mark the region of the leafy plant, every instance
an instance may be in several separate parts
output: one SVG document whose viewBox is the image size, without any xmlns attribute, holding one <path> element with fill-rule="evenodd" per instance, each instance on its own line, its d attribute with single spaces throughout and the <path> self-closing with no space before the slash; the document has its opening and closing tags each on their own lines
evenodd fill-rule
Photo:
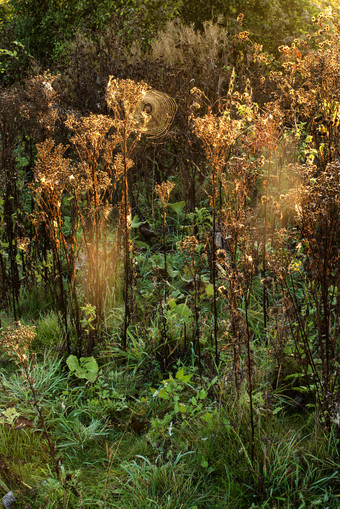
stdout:
<svg viewBox="0 0 340 509">
<path fill-rule="evenodd" d="M 71 372 L 78 378 L 82 379 L 84 378 L 91 383 L 95 382 L 98 375 L 98 370 L 99 370 L 97 362 L 94 357 L 82 357 L 78 360 L 77 356 L 71 355 L 67 358 L 67 364 Z"/>
</svg>

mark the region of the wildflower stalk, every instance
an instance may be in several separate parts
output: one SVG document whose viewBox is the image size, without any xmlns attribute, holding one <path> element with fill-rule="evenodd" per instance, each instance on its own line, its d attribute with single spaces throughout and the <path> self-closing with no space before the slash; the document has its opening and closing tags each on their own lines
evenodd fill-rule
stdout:
<svg viewBox="0 0 340 509">
<path fill-rule="evenodd" d="M 250 415 L 251 437 L 251 458 L 252 464 L 254 461 L 255 437 L 254 411 L 253 410 L 253 390 L 252 367 L 252 363 L 250 341 L 250 334 L 248 314 L 248 307 L 249 305 L 251 282 L 247 288 L 244 301 L 245 301 L 245 316 L 246 320 L 247 354 L 247 359 L 248 381 L 248 385 L 249 405 Z"/>
<path fill-rule="evenodd" d="M 167 238 L 166 234 L 167 228 L 167 223 L 166 219 L 167 215 L 167 207 L 172 189 L 174 188 L 175 184 L 169 181 L 167 181 L 155 186 L 155 192 L 158 196 L 161 202 L 162 208 L 162 216 L 163 222 L 162 229 L 163 247 L 164 265 L 163 288 L 163 304 L 166 305 L 167 299 L 167 249 L 166 244 Z M 163 311 L 163 306 L 162 309 L 162 329 L 163 343 L 166 344 L 167 339 L 166 322 L 166 318 Z"/>
<path fill-rule="evenodd" d="M 123 147 L 122 146 L 124 171 L 123 180 L 123 194 L 124 216 L 124 273 L 125 277 L 124 284 L 124 300 L 125 304 L 124 315 L 124 324 L 122 340 L 122 348 L 126 349 L 127 343 L 127 331 L 129 323 L 130 312 L 129 297 L 130 266 L 130 251 L 129 228 L 129 218 L 128 195 L 128 178 L 127 151 L 128 149 L 127 144 L 128 134 L 125 128 L 124 130 Z"/>
<path fill-rule="evenodd" d="M 184 254 L 186 253 L 190 256 L 189 270 L 191 270 L 194 284 L 194 323 L 193 342 L 196 354 L 197 354 L 199 371 L 201 374 L 201 358 L 200 337 L 199 314 L 199 288 L 200 284 L 199 271 L 199 258 L 203 247 L 199 243 L 198 239 L 194 236 L 188 236 L 178 243 L 179 250 Z"/>
</svg>

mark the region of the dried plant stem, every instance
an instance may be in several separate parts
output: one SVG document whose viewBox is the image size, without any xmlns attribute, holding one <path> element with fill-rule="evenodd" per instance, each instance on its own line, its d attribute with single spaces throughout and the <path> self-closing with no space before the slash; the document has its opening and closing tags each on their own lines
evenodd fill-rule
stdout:
<svg viewBox="0 0 340 509">
<path fill-rule="evenodd" d="M 217 299 L 216 273 L 216 247 L 215 243 L 216 235 L 216 201 L 217 189 L 216 174 L 216 170 L 213 165 L 212 184 L 212 203 L 213 215 L 212 248 L 212 274 L 213 296 L 213 309 L 214 331 L 214 341 L 215 357 L 216 367 L 218 364 L 219 357 L 218 352 L 218 328 Z"/>
<path fill-rule="evenodd" d="M 123 163 L 124 167 L 123 184 L 124 215 L 124 278 L 125 276 L 124 285 L 124 325 L 121 347 L 126 349 L 127 343 L 127 331 L 129 323 L 130 306 L 129 305 L 129 290 L 130 268 L 130 253 L 129 230 L 129 222 L 128 191 L 128 180 L 127 173 L 128 169 L 127 162 L 127 134 L 125 129 L 124 133 L 123 148 Z"/>
<path fill-rule="evenodd" d="M 247 359 L 248 381 L 248 387 L 249 403 L 250 415 L 251 437 L 251 444 L 250 442 L 251 450 L 251 456 L 252 464 L 254 461 L 255 437 L 254 411 L 253 410 L 253 391 L 252 368 L 252 363 L 250 341 L 250 335 L 248 313 L 248 309 L 250 294 L 250 288 L 247 288 L 245 296 L 245 309 L 246 327 L 247 349 Z"/>
<path fill-rule="evenodd" d="M 266 249 L 267 235 L 267 201 L 265 198 L 264 203 L 264 226 L 262 244 L 262 278 L 265 279 L 266 275 L 266 259 L 267 253 Z M 264 332 L 265 344 L 268 345 L 267 328 L 267 298 L 266 287 L 267 286 L 263 285 L 263 289 L 262 302 L 263 310 Z"/>
<path fill-rule="evenodd" d="M 198 297 L 199 293 L 199 281 L 197 277 L 197 270 L 195 260 L 194 263 L 194 318 L 195 322 L 194 327 L 194 345 L 195 345 L 198 358 L 198 365 L 199 373 L 201 373 L 201 353 L 200 338 L 199 315 Z"/>
<path fill-rule="evenodd" d="M 34 406 L 38 412 L 40 425 L 42 426 L 44 437 L 46 438 L 49 450 L 49 453 L 53 461 L 55 471 L 59 477 L 60 471 L 59 461 L 56 455 L 55 447 L 50 437 L 48 430 L 47 430 L 41 407 L 39 404 L 32 377 L 29 371 L 29 367 L 27 362 L 21 368 L 24 375 L 30 387 L 31 392 L 33 397 Z"/>
</svg>

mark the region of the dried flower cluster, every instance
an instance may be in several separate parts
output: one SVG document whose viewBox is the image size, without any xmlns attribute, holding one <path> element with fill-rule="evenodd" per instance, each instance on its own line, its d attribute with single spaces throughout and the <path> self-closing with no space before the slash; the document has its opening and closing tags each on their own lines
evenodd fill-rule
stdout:
<svg viewBox="0 0 340 509">
<path fill-rule="evenodd" d="M 175 185 L 173 182 L 168 181 L 160 184 L 156 184 L 155 187 L 155 191 L 157 195 L 158 195 L 163 207 L 165 207 L 168 203 L 170 198 L 170 194 Z"/>
</svg>

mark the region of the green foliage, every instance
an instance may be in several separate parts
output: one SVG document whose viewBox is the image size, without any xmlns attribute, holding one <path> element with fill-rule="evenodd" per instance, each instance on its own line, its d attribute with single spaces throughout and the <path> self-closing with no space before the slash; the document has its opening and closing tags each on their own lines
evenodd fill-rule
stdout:
<svg viewBox="0 0 340 509">
<path fill-rule="evenodd" d="M 314 3 L 307 0 L 277 0 L 269 2 L 265 0 L 251 0 L 246 2 L 242 0 L 234 0 L 227 2 L 220 0 L 215 0 L 211 2 L 205 2 L 202 0 L 185 1 L 180 13 L 186 23 L 192 23 L 201 28 L 204 22 L 211 19 L 216 19 L 220 16 L 229 17 L 235 20 L 240 13 L 244 14 L 244 29 L 251 30 L 257 41 L 264 45 L 265 49 L 271 52 L 275 52 L 277 48 L 283 41 L 288 42 L 300 34 L 305 33 L 307 28 L 311 26 L 311 15 L 316 13 L 317 8 Z"/>
<path fill-rule="evenodd" d="M 67 359 L 67 364 L 70 370 L 76 377 L 81 379 L 85 378 L 88 381 L 92 383 L 95 381 L 98 375 L 98 366 L 97 362 L 93 356 L 89 357 L 82 357 L 78 360 L 77 356 L 71 355 Z"/>
<path fill-rule="evenodd" d="M 174 379 L 171 375 L 169 379 L 163 380 L 159 389 L 151 389 L 154 398 L 160 398 L 167 402 L 168 410 L 163 417 L 153 417 L 151 423 L 151 430 L 149 433 L 149 439 L 153 442 L 176 433 L 177 425 L 178 420 L 181 428 L 187 427 L 193 419 L 200 419 L 206 423 L 211 423 L 214 413 L 214 409 L 210 402 L 206 402 L 209 389 L 218 381 L 216 376 L 211 382 L 206 384 L 205 389 L 201 386 L 197 386 L 191 382 L 194 374 L 186 374 L 183 367 L 177 371 Z"/>
<path fill-rule="evenodd" d="M 112 2 L 109 0 L 103 0 L 99 2 L 85 2 L 82 0 L 74 0 L 67 2 L 50 0 L 26 2 L 25 0 L 10 0 L 13 13 L 13 22 L 16 35 L 29 49 L 32 54 L 36 57 L 44 59 L 53 58 L 62 55 L 69 41 L 72 37 L 76 30 L 84 25 L 90 28 L 100 28 L 111 16 Z"/>
<path fill-rule="evenodd" d="M 25 0 L 11 0 L 2 6 L 2 19 L 13 27 L 15 38 L 24 45 L 28 52 L 41 61 L 48 62 L 62 58 L 74 37 L 77 30 L 98 33 L 111 25 L 128 42 L 138 40 L 147 48 L 158 31 L 170 20 L 179 17 L 187 24 L 193 23 L 201 29 L 204 22 L 211 19 L 216 19 L 220 15 L 224 15 L 226 21 L 229 16 L 235 20 L 241 11 L 245 16 L 245 26 L 255 34 L 256 39 L 261 41 L 269 51 L 276 51 L 279 44 L 305 32 L 310 23 L 310 17 L 317 11 L 317 7 L 308 0 L 300 1 L 296 0 L 268 2 L 264 0 L 247 2 L 236 0 L 227 3 L 220 0 L 214 0 L 213 2 L 173 0 L 164 1 L 156 0 L 143 1 L 137 0 L 130 0 L 126 2 L 109 0 L 92 1 L 74 0 L 68 2 L 52 0 L 26 2 Z M 12 51 L 8 46 L 5 51 Z"/>
<path fill-rule="evenodd" d="M 10 0 L 9 5 L 13 14 L 11 21 L 17 38 L 37 58 L 45 62 L 62 58 L 65 53 L 77 30 L 96 31 L 102 30 L 111 23 L 116 25 L 122 36 L 131 41 L 137 37 L 144 41 L 146 45 L 164 23 L 177 15 L 181 0 L 162 1 L 158 0 L 153 0 L 146 2 L 137 0 L 121 1 L 105 0 L 93 1 L 75 0 L 67 1 L 49 0 L 28 2 L 24 0 Z"/>
</svg>

